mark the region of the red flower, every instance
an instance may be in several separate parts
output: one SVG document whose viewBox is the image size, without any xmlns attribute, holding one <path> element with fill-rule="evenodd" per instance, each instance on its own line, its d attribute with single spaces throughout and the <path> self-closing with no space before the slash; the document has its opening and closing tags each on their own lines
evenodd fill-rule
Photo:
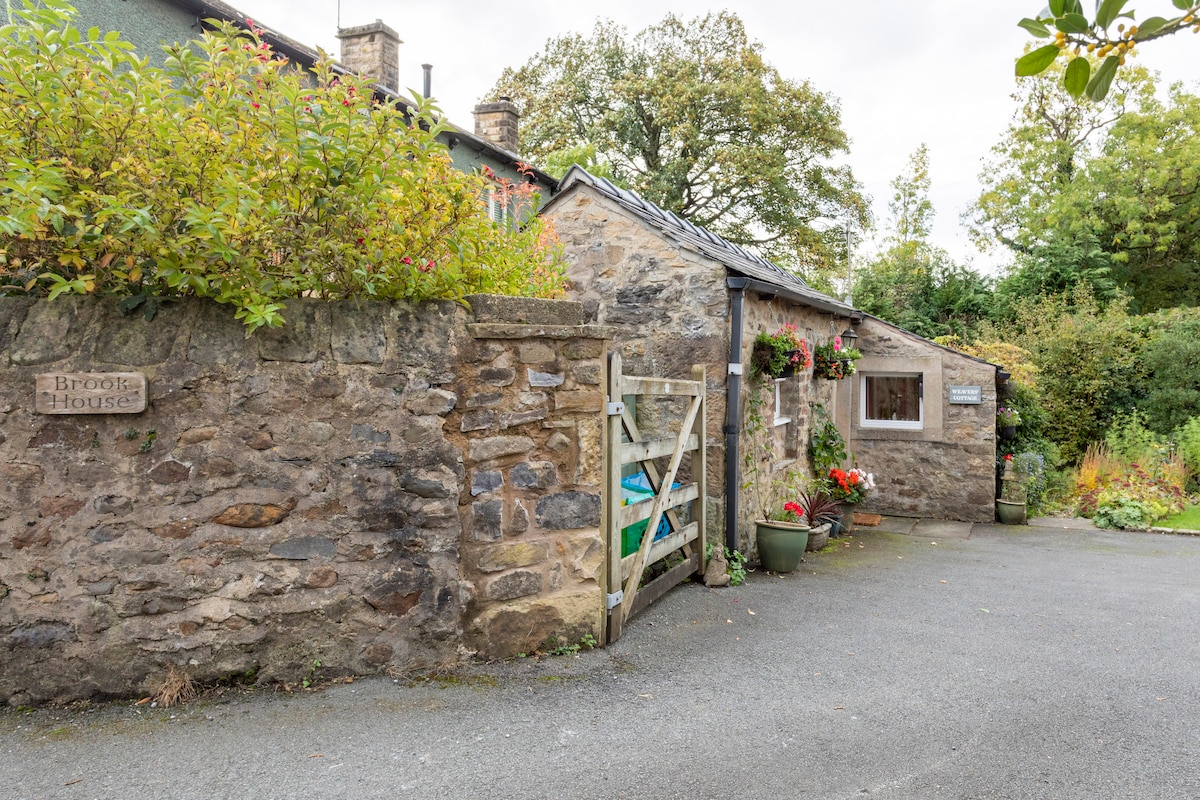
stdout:
<svg viewBox="0 0 1200 800">
<path fill-rule="evenodd" d="M 407 265 L 412 265 L 413 262 L 411 257 L 407 256 L 401 257 L 401 262 Z"/>
</svg>

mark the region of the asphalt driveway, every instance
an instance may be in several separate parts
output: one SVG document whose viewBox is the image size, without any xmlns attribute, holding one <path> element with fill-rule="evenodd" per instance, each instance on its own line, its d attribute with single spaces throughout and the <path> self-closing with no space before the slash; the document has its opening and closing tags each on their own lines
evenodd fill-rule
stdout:
<svg viewBox="0 0 1200 800">
<path fill-rule="evenodd" d="M 155 798 L 690 798 L 1065 798 L 1200 798 L 1200 537 L 976 525 L 965 540 L 917 526 L 906 533 L 867 531 L 807 560 L 802 572 L 786 576 L 755 575 L 737 590 L 681 586 L 633 622 L 622 640 L 607 650 L 476 668 L 448 679 L 414 684 L 376 678 L 299 694 L 232 694 L 171 711 L 119 705 L 87 710 L 0 713 L 0 796 L 7 798 Z"/>
</svg>

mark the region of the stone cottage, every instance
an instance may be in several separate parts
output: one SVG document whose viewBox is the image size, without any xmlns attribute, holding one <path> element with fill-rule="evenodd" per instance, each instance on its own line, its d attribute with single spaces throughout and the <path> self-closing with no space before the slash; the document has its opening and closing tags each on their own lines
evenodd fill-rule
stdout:
<svg viewBox="0 0 1200 800">
<path fill-rule="evenodd" d="M 816 405 L 823 406 L 834 419 L 858 465 L 876 474 L 878 488 L 869 499 L 868 510 L 884 513 L 977 521 L 994 519 L 996 365 L 946 349 L 812 289 L 801 278 L 576 166 L 564 178 L 556 195 L 543 209 L 564 241 L 574 299 L 582 301 L 589 320 L 611 327 L 628 373 L 659 377 L 686 377 L 694 363 L 707 366 L 709 430 L 722 433 L 708 440 L 708 535 L 747 552 L 753 545 L 753 520 L 759 512 L 753 487 L 744 487 L 746 457 L 753 445 L 746 437 L 747 405 L 763 410 L 775 456 L 769 468 L 776 480 L 797 469 L 808 475 L 807 447 Z M 849 329 L 857 334 L 862 357 L 857 375 L 839 381 L 816 379 L 810 369 L 764 388 L 750 380 L 749 360 L 757 333 L 772 333 L 786 323 L 794 324 L 811 348 Z"/>
</svg>

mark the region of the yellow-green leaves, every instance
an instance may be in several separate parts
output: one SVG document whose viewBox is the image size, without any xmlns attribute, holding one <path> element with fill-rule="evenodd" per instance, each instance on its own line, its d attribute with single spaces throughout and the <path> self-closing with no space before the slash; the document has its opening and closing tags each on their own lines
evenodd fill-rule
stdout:
<svg viewBox="0 0 1200 800">
<path fill-rule="evenodd" d="M 1091 74 L 1091 68 L 1088 59 L 1084 57 L 1076 57 L 1069 62 L 1064 75 L 1063 85 L 1071 96 L 1077 98 L 1082 95 L 1086 88 Z"/>
<path fill-rule="evenodd" d="M 1104 0 L 1098 7 L 1096 15 L 1096 25 L 1102 29 L 1108 29 L 1120 14 L 1123 7 L 1127 4 L 1128 0 Z"/>
<path fill-rule="evenodd" d="M 1016 64 L 1016 77 L 1026 77 L 1039 74 L 1044 71 L 1057 59 L 1060 49 L 1056 44 L 1049 44 L 1031 51 L 1020 58 Z"/>
<path fill-rule="evenodd" d="M 1088 98 L 1094 101 L 1102 100 L 1106 96 L 1116 74 L 1120 61 L 1117 56 L 1109 55 L 1101 64 L 1085 87 Z"/>
<path fill-rule="evenodd" d="M 151 68 L 114 35 L 78 35 L 70 25 L 71 12 L 43 6 L 19 13 L 23 24 L 0 28 L 0 292 L 202 296 L 234 306 L 248 328 L 281 325 L 286 298 L 302 296 L 341 298 L 359 295 L 389 299 L 455 299 L 478 292 L 545 296 L 562 291 L 562 267 L 552 232 L 538 219 L 521 228 L 493 224 L 485 212 L 484 197 L 498 194 L 526 221 L 535 202 L 530 184 L 457 171 L 436 135 L 441 129 L 432 108 L 399 108 L 376 102 L 369 83 L 333 72 L 327 61 L 308 74 L 285 63 L 258 37 L 225 25 L 171 52 L 163 69 Z"/>
</svg>

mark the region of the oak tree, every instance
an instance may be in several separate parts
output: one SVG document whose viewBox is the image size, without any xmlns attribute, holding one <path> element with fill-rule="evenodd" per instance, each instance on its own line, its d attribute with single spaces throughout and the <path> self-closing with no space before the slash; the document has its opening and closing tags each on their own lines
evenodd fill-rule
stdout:
<svg viewBox="0 0 1200 800">
<path fill-rule="evenodd" d="M 787 79 L 765 60 L 761 44 L 749 38 L 739 17 L 724 11 L 688 21 L 672 16 L 634 35 L 608 21 L 598 21 L 590 36 L 571 34 L 549 40 L 542 52 L 520 67 L 506 69 L 491 92 L 512 98 L 521 110 L 523 147 L 539 163 L 555 163 L 559 153 L 586 146 L 594 147 L 596 160 L 608 167 L 613 180 L 679 216 L 787 264 L 823 256 L 832 262 L 834 242 L 807 226 L 814 217 L 852 217 L 861 227 L 867 220 L 867 207 L 849 167 L 837 161 L 848 152 L 849 140 L 842 129 L 837 99 L 806 82 Z"/>
</svg>

